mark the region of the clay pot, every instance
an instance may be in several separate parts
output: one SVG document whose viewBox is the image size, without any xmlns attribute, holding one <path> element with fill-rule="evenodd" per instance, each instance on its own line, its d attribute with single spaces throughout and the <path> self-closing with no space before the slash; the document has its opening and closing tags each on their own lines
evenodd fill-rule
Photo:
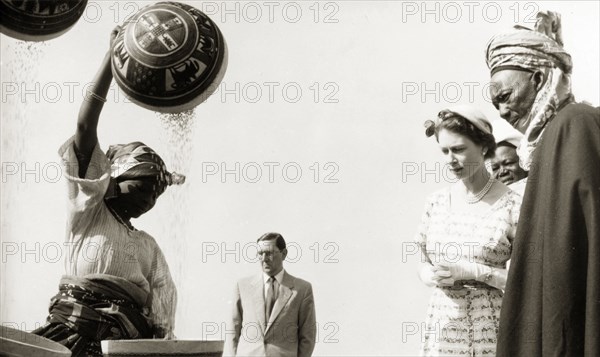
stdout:
<svg viewBox="0 0 600 357">
<path fill-rule="evenodd" d="M 161 2 L 143 8 L 124 24 L 111 49 L 112 72 L 116 82 L 131 101 L 147 109 L 165 113 L 176 113 L 191 109 L 207 99 L 217 88 L 224 75 L 227 65 L 227 48 L 224 38 L 216 24 L 206 15 L 192 6 L 174 2 Z"/>
<path fill-rule="evenodd" d="M 88 0 L 0 0 L 0 31 L 6 35 L 20 40 L 29 41 L 46 41 L 57 37 L 68 31 L 79 19 L 82 15 Z"/>
</svg>

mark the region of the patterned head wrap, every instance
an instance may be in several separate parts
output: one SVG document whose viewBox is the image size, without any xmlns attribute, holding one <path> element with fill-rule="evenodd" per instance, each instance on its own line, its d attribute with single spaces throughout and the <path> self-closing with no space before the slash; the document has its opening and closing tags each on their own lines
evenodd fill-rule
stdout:
<svg viewBox="0 0 600 357">
<path fill-rule="evenodd" d="M 165 163 L 157 153 L 149 147 L 140 142 L 131 142 L 133 143 L 114 145 L 110 146 L 106 154 L 111 163 L 111 175 L 118 182 L 129 180 L 138 180 L 151 179 L 156 180 L 156 184 L 155 188 L 157 196 L 163 193 L 167 187 L 174 184 L 179 185 L 185 182 L 185 176 L 175 173 L 171 173 L 167 171 Z"/>
<path fill-rule="evenodd" d="M 561 17 L 557 12 L 546 11 L 537 14 L 537 20 L 533 30 L 520 26 L 515 26 L 514 30 L 494 36 L 489 42 L 486 49 L 486 61 L 492 76 L 495 72 L 507 69 L 526 70 L 532 72 L 541 71 L 544 75 L 544 86 L 539 90 L 529 113 L 529 125 L 517 149 L 521 167 L 526 170 L 530 169 L 533 152 L 537 146 L 547 123 L 554 118 L 559 105 L 572 101 L 570 72 L 572 72 L 572 65 L 571 56 L 564 50 L 561 29 Z"/>
<path fill-rule="evenodd" d="M 488 42 L 486 53 L 486 62 L 492 74 L 506 67 L 516 69 L 535 71 L 541 68 L 551 68 L 558 67 L 565 73 L 570 74 L 572 70 L 571 56 L 564 50 L 561 29 L 561 18 L 559 13 L 548 11 L 538 13 L 534 30 L 517 25 L 512 31 L 496 35 Z"/>
</svg>

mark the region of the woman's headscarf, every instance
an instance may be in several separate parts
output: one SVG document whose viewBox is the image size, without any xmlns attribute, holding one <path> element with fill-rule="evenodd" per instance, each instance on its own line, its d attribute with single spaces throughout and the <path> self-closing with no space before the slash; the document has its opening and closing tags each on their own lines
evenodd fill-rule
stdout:
<svg viewBox="0 0 600 357">
<path fill-rule="evenodd" d="M 530 169 L 533 152 L 537 146 L 547 123 L 553 119 L 559 106 L 566 102 L 572 101 L 570 74 L 572 70 L 571 56 L 564 50 L 561 29 L 561 19 L 559 13 L 549 11 L 538 13 L 534 31 L 517 25 L 512 31 L 494 36 L 489 42 L 486 49 L 486 61 L 492 75 L 498 71 L 506 69 L 514 69 L 532 71 L 543 71 L 545 80 L 543 87 L 539 90 L 528 115 L 530 119 L 529 124 L 517 150 L 521 166 L 526 170 Z"/>
<path fill-rule="evenodd" d="M 141 180 L 148 179 L 155 180 L 155 189 L 157 196 L 163 193 L 167 187 L 174 184 L 179 185 L 185 181 L 185 176 L 175 173 L 171 173 L 167 171 L 165 163 L 157 153 L 149 147 L 140 142 L 133 142 L 128 144 L 111 145 L 106 154 L 111 163 L 111 175 L 118 182 L 129 180 Z"/>
<path fill-rule="evenodd" d="M 427 137 L 434 135 L 437 126 L 439 126 L 444 120 L 449 119 L 457 115 L 462 117 L 474 125 L 479 130 L 486 134 L 492 135 L 493 126 L 483 113 L 475 107 L 468 105 L 456 105 L 445 109 L 438 113 L 438 117 L 435 121 L 429 120 L 425 122 L 426 132 Z"/>
</svg>

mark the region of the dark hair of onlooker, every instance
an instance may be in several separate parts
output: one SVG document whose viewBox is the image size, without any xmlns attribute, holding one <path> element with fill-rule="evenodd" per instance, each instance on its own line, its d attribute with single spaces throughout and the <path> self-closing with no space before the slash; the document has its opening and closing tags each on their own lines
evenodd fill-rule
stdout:
<svg viewBox="0 0 600 357">
<path fill-rule="evenodd" d="M 286 243 L 282 235 L 278 233 L 271 232 L 263 234 L 259 239 L 258 237 L 257 243 L 261 241 L 271 241 L 275 240 L 277 248 L 282 251 L 282 250 L 286 249 Z"/>
</svg>

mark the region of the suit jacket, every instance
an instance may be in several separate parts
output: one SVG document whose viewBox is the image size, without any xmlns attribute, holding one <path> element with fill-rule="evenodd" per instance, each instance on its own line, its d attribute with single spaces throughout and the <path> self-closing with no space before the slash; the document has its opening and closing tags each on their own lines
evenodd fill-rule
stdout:
<svg viewBox="0 0 600 357">
<path fill-rule="evenodd" d="M 228 339 L 228 349 L 235 356 L 308 357 L 312 355 L 316 339 L 316 323 L 314 299 L 310 283 L 284 272 L 282 281 L 279 285 L 278 294 L 269 321 L 265 321 L 265 309 L 264 282 L 262 274 L 246 278 L 239 281 L 236 286 L 232 318 L 234 336 Z"/>
</svg>

